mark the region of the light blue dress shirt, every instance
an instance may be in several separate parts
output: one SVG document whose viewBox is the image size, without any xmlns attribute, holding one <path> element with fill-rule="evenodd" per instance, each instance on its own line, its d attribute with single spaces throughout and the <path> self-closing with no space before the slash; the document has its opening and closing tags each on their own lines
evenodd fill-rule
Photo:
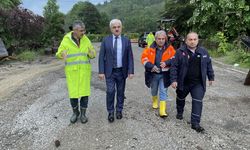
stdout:
<svg viewBox="0 0 250 150">
<path fill-rule="evenodd" d="M 122 67 L 122 44 L 121 35 L 119 35 L 117 39 L 117 66 L 118 68 Z M 114 48 L 115 39 L 115 35 L 113 35 L 113 46 Z"/>
</svg>

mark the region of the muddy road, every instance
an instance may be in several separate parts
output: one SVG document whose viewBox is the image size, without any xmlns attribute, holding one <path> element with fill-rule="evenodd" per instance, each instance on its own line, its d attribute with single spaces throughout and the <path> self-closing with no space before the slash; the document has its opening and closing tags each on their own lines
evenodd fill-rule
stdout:
<svg viewBox="0 0 250 150">
<path fill-rule="evenodd" d="M 89 99 L 89 107 L 86 113 L 90 121 L 86 124 L 81 124 L 79 120 L 75 125 L 70 123 L 69 119 L 72 113 L 68 97 L 63 66 L 63 62 L 58 61 L 53 57 L 46 57 L 31 63 L 12 63 L 0 65 L 0 150 L 11 149 L 73 149 L 71 150 L 86 149 L 110 149 L 114 150 L 121 149 L 145 149 L 150 150 L 162 149 L 166 150 L 179 149 L 196 149 L 200 150 L 221 149 L 250 149 L 250 87 L 243 84 L 247 72 L 237 72 L 214 63 L 214 67 L 216 80 L 213 86 L 208 87 L 204 101 L 203 113 L 201 124 L 206 130 L 206 134 L 199 134 L 190 128 L 190 123 L 191 101 L 189 96 L 187 100 L 184 115 L 184 119 L 181 121 L 175 119 L 176 112 L 175 105 L 175 94 L 173 89 L 169 88 L 168 92 L 171 101 L 168 104 L 168 109 L 169 117 L 165 119 L 159 118 L 158 111 L 151 108 L 151 102 L 150 91 L 145 87 L 144 82 L 143 66 L 140 63 L 140 54 L 142 49 L 133 44 L 133 48 L 135 61 L 135 77 L 131 80 L 127 79 L 126 96 L 124 111 L 124 118 L 121 120 L 116 120 L 111 124 L 107 121 L 107 116 L 105 98 L 105 82 L 98 79 L 97 58 L 92 61 L 93 65 L 91 95 Z M 61 144 L 58 148 L 55 148 L 54 140 L 59 140 Z M 98 52 L 100 43 L 96 43 L 95 46 Z"/>
</svg>

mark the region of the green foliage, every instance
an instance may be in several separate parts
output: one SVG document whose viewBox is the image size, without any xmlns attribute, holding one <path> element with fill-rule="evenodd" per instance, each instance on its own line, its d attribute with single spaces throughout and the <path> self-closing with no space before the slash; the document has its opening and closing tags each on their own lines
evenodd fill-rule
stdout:
<svg viewBox="0 0 250 150">
<path fill-rule="evenodd" d="M 250 4 L 248 3 L 244 0 L 237 0 L 232 1 L 224 0 L 218 0 L 210 1 L 212 0 L 207 1 L 203 0 L 190 0 L 190 3 L 195 6 L 195 9 L 192 16 L 189 21 L 189 24 L 192 25 L 195 30 L 199 31 L 202 36 L 207 36 L 215 34 L 217 31 L 221 31 L 225 33 L 225 36 L 229 38 L 230 41 L 232 41 L 238 37 L 238 36 L 247 32 L 250 28 L 249 23 L 250 25 L 250 12 L 249 10 Z"/>
<path fill-rule="evenodd" d="M 225 37 L 223 32 L 218 32 L 215 36 L 211 38 L 211 41 L 214 42 L 220 43 L 218 44 L 218 48 L 217 52 L 222 55 L 226 53 L 228 50 L 229 52 L 229 46 L 230 48 L 228 41 L 227 43 L 227 38 Z"/>
<path fill-rule="evenodd" d="M 176 19 L 176 20 L 173 25 L 179 33 L 186 33 L 191 30 L 191 26 L 188 25 L 187 21 L 191 18 L 193 14 L 194 6 L 193 4 L 190 4 L 189 0 L 175 0 L 177 1 L 170 0 L 166 0 L 165 5 L 165 10 L 163 16 L 165 18 L 169 18 Z"/>
<path fill-rule="evenodd" d="M 90 39 L 91 42 L 100 42 L 104 39 L 103 38 L 107 36 L 109 34 L 89 34 L 85 35 Z M 138 33 L 127 33 L 123 35 L 127 37 L 130 39 L 137 39 L 139 35 Z"/>
<path fill-rule="evenodd" d="M 36 56 L 37 56 L 36 52 L 28 50 L 26 50 L 22 52 L 18 55 L 17 56 L 18 59 L 22 61 L 31 61 L 35 60 Z"/>
<path fill-rule="evenodd" d="M 139 33 L 147 31 L 154 31 L 158 29 L 157 26 L 157 22 L 161 17 L 162 12 L 164 9 L 164 4 L 165 0 L 153 0 L 155 1 L 149 0 L 112 0 L 112 1 L 104 3 L 103 5 L 97 5 L 98 10 L 101 12 L 105 12 L 109 17 L 109 21 L 112 19 L 117 18 L 121 20 L 123 24 L 123 31 L 126 32 Z"/>
<path fill-rule="evenodd" d="M 140 34 L 138 33 L 125 33 L 124 36 L 128 37 L 130 39 L 138 39 L 138 38 Z"/>
<path fill-rule="evenodd" d="M 14 7 L 16 8 L 8 9 L 0 9 L 0 34 L 5 44 L 6 48 L 13 47 L 13 51 L 19 50 L 25 48 L 34 49 L 41 46 L 41 42 L 40 37 L 43 27 L 44 20 L 43 17 L 36 15 L 32 12 L 26 9 L 19 7 Z"/>
<path fill-rule="evenodd" d="M 90 40 L 92 42 L 101 42 L 105 36 L 108 36 L 105 34 L 88 34 L 86 35 Z"/>
<path fill-rule="evenodd" d="M 110 29 L 109 28 L 109 17 L 108 16 L 105 12 L 101 12 L 100 14 L 101 16 L 100 29 L 100 33 L 109 33 Z"/>
<path fill-rule="evenodd" d="M 245 51 L 241 49 L 240 49 L 238 50 L 237 51 L 237 55 L 233 54 L 235 55 L 235 58 L 236 62 L 242 63 L 246 63 L 250 64 L 250 53 Z"/>
<path fill-rule="evenodd" d="M 20 0 L 1 0 L 0 3 L 0 9 L 10 9 L 15 7 L 19 5 L 21 2 Z"/>
<path fill-rule="evenodd" d="M 221 58 L 223 59 L 225 63 L 232 64 L 240 64 L 240 66 L 245 68 L 249 69 L 250 65 L 250 53 L 243 50 L 239 48 L 240 49 L 238 49 L 234 51 L 227 52 L 227 54 L 223 57 Z"/>
<path fill-rule="evenodd" d="M 71 10 L 66 16 L 65 21 L 65 25 L 66 23 L 65 29 L 69 29 L 68 28 L 75 20 L 79 20 L 83 21 L 86 27 L 87 32 L 90 33 L 98 33 L 105 32 L 106 29 L 103 29 L 104 24 L 106 27 L 107 25 L 107 15 L 104 13 L 100 14 L 96 7 L 91 3 L 86 1 L 87 2 L 83 2 L 81 1 L 76 4 L 75 4 Z"/>
<path fill-rule="evenodd" d="M 43 32 L 43 41 L 45 45 L 53 45 L 51 44 L 55 41 L 58 41 L 62 39 L 64 32 L 63 28 L 64 20 L 64 15 L 60 12 L 59 11 L 59 7 L 56 3 L 58 2 L 55 0 L 48 0 L 47 4 L 44 8 L 44 12 L 43 13 L 45 21 L 45 26 Z"/>
</svg>

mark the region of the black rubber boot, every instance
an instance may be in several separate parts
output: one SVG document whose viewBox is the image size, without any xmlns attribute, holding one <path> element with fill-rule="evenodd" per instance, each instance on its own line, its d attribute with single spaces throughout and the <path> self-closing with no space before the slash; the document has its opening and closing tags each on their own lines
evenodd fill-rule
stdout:
<svg viewBox="0 0 250 150">
<path fill-rule="evenodd" d="M 71 123 L 75 123 L 76 122 L 78 117 L 80 114 L 78 107 L 78 106 L 74 108 L 73 109 L 73 115 L 71 116 L 70 121 Z"/>
<path fill-rule="evenodd" d="M 204 133 L 205 131 L 205 129 L 199 125 L 195 125 L 197 126 L 193 125 L 190 127 L 199 133 Z"/>
<path fill-rule="evenodd" d="M 183 118 L 183 114 L 177 114 L 176 117 L 176 119 L 182 120 Z"/>
<path fill-rule="evenodd" d="M 86 114 L 86 109 L 88 108 L 82 108 L 81 107 L 80 112 L 81 110 L 80 119 L 83 124 L 88 122 L 88 119 L 85 114 Z"/>
</svg>

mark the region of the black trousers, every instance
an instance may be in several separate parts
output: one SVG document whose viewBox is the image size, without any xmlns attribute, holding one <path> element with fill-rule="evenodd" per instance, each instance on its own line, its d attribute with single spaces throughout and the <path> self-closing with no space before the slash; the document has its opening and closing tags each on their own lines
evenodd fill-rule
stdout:
<svg viewBox="0 0 250 150">
<path fill-rule="evenodd" d="M 83 108 L 87 108 L 88 106 L 88 96 L 83 96 L 85 97 L 81 97 L 80 100 L 80 107 Z M 70 102 L 73 109 L 74 108 L 78 106 L 78 98 L 70 98 Z"/>
<path fill-rule="evenodd" d="M 186 96 L 190 93 L 192 98 L 192 107 L 191 120 L 191 124 L 197 126 L 199 125 L 201 117 L 203 104 L 203 99 L 205 92 L 205 91 L 202 85 L 200 84 L 186 84 L 188 85 L 184 85 L 184 89 L 182 90 L 176 90 L 177 96 L 176 100 L 177 112 L 179 114 L 183 114 L 184 111 L 185 101 Z"/>
</svg>

